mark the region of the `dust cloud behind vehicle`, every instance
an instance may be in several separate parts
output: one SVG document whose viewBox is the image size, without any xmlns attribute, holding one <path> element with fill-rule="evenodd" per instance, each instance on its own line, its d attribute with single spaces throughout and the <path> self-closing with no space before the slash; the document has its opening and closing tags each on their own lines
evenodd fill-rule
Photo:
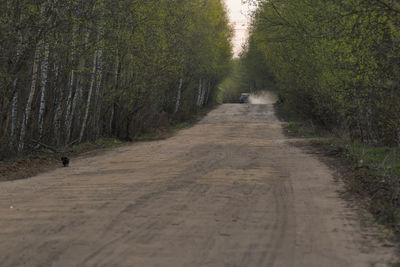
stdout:
<svg viewBox="0 0 400 267">
<path fill-rule="evenodd" d="M 278 99 L 278 98 L 274 93 L 266 91 L 260 91 L 262 92 L 258 92 L 249 94 L 248 99 L 247 99 L 249 104 L 254 104 L 258 105 L 267 104 L 275 104 Z"/>
</svg>

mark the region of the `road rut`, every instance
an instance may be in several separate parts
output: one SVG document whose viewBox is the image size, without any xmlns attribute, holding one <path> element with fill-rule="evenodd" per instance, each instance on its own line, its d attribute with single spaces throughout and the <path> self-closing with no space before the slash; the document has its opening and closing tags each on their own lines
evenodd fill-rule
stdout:
<svg viewBox="0 0 400 267">
<path fill-rule="evenodd" d="M 397 260 L 395 247 L 389 247 L 377 239 L 379 231 L 373 227 L 363 228 L 353 205 L 342 199 L 338 192 L 344 186 L 333 178 L 333 172 L 315 156 L 306 153 L 292 144 L 293 140 L 283 136 L 281 122 L 276 119 L 272 103 L 263 105 L 237 104 L 221 105 L 196 125 L 181 131 L 167 140 L 135 144 L 110 150 L 98 156 L 73 158 L 68 168 L 62 168 L 25 180 L 0 183 L 0 266 L 308 266 L 387 266 Z"/>
</svg>

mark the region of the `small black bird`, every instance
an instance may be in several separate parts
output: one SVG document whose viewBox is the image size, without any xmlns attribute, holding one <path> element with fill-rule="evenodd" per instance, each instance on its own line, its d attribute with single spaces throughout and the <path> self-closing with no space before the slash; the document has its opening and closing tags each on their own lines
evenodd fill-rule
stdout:
<svg viewBox="0 0 400 267">
<path fill-rule="evenodd" d="M 61 160 L 63 164 L 64 167 L 67 167 L 69 164 L 69 158 L 65 157 L 62 157 Z"/>
</svg>

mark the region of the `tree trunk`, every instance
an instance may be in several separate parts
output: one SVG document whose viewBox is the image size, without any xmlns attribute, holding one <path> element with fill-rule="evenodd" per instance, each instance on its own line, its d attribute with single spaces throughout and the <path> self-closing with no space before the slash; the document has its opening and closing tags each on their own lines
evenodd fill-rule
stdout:
<svg viewBox="0 0 400 267">
<path fill-rule="evenodd" d="M 18 77 L 15 77 L 13 81 L 13 89 L 14 95 L 12 100 L 11 115 L 10 139 L 9 142 L 11 148 L 13 149 L 14 143 L 17 137 L 18 119 L 18 109 L 19 95 L 17 86 L 18 84 Z M 18 29 L 18 39 L 16 47 L 16 59 L 17 63 L 19 61 L 21 57 L 22 43 L 22 36 L 20 31 Z M 20 4 L 19 1 L 16 1 L 16 9 L 17 13 L 14 18 L 15 20 L 14 22 L 16 26 L 19 23 L 20 19 L 20 7 L 19 9 Z"/>
<path fill-rule="evenodd" d="M 86 63 L 85 58 L 84 56 L 80 61 L 78 71 L 79 69 L 79 74 L 77 80 L 76 86 L 76 90 L 73 98 L 71 111 L 66 122 L 66 143 L 68 143 L 69 142 L 71 138 L 72 124 L 74 117 L 77 105 L 81 101 L 82 93 L 82 82 L 83 76 L 82 72 L 85 67 Z M 87 32 L 84 41 L 85 43 L 84 46 L 86 50 L 88 42 L 89 36 L 89 32 Z"/>
<path fill-rule="evenodd" d="M 118 87 L 119 69 L 119 51 L 117 48 L 116 53 L 116 61 L 114 73 L 114 89 L 116 90 Z M 113 130 L 112 132 L 113 119 L 114 121 L 115 107 L 114 100 L 112 100 L 112 106 L 110 118 L 109 125 L 110 134 L 112 134 Z"/>
<path fill-rule="evenodd" d="M 199 79 L 199 85 L 198 89 L 197 100 L 196 105 L 199 106 L 200 106 L 201 95 L 202 85 L 202 79 Z"/>
<path fill-rule="evenodd" d="M 92 94 L 94 83 L 95 78 L 96 76 L 97 58 L 97 50 L 94 54 L 93 64 L 93 68 L 91 76 L 90 88 L 89 89 L 87 102 L 85 112 L 84 118 L 82 124 L 79 138 L 79 142 L 82 142 L 83 136 L 85 131 L 87 120 L 88 118 L 90 105 Z"/>
<path fill-rule="evenodd" d="M 56 62 L 55 64 L 54 62 L 53 70 L 55 74 L 55 83 L 54 81 L 55 89 L 55 95 L 54 99 L 55 109 L 53 120 L 53 126 L 54 134 L 56 141 L 56 146 L 59 146 L 61 142 L 60 141 L 60 128 L 61 124 L 60 120 L 62 116 L 62 107 L 61 103 L 64 97 L 64 93 L 63 89 L 58 86 L 59 70 L 60 69 Z"/>
<path fill-rule="evenodd" d="M 17 82 L 17 78 L 15 78 L 13 84 L 13 85 L 15 92 L 12 102 L 11 117 L 10 144 L 11 148 L 14 144 L 17 124 L 18 108 L 18 93 L 16 90 Z"/>
<path fill-rule="evenodd" d="M 56 139 L 56 145 L 59 146 L 61 142 L 60 141 L 60 135 L 61 121 L 60 121 L 62 114 L 62 109 L 61 102 L 63 98 L 63 91 L 59 89 L 59 95 L 57 99 L 58 99 L 56 105 L 56 110 L 55 112 L 53 121 L 54 125 L 54 135 Z"/>
<path fill-rule="evenodd" d="M 200 100 L 200 106 L 203 106 L 204 104 L 206 89 L 207 89 L 205 85 L 205 83 L 203 83 L 201 95 Z"/>
<path fill-rule="evenodd" d="M 180 78 L 178 89 L 176 100 L 175 108 L 174 113 L 177 113 L 179 109 L 181 97 L 183 81 L 183 78 Z"/>
<path fill-rule="evenodd" d="M 29 118 L 31 111 L 33 99 L 35 93 L 37 80 L 37 76 L 38 68 L 40 57 L 40 49 L 41 45 L 37 44 L 36 46 L 34 60 L 33 65 L 32 78 L 30 91 L 28 99 L 26 105 L 25 111 L 21 125 L 21 129 L 20 136 L 18 151 L 20 153 L 22 152 L 24 148 L 24 144 L 27 125 L 29 120 Z"/>
<path fill-rule="evenodd" d="M 70 141 L 71 137 L 72 123 L 76 108 L 77 104 L 80 100 L 81 92 L 81 87 L 78 85 L 76 86 L 78 86 L 74 95 L 73 101 L 72 104 L 71 111 L 67 119 L 66 124 L 66 143 L 68 143 Z M 78 79 L 78 84 L 80 79 Z"/>
<path fill-rule="evenodd" d="M 71 60 L 70 58 L 71 64 L 71 71 L 69 83 L 68 98 L 67 97 L 66 111 L 65 118 L 66 128 L 68 127 L 67 123 L 69 122 L 71 109 L 73 91 L 73 87 L 75 79 L 75 66 L 74 61 L 75 63 L 76 49 L 76 38 L 78 27 L 79 26 L 75 23 L 74 22 L 72 33 L 72 43 Z"/>
<path fill-rule="evenodd" d="M 49 48 L 49 44 L 46 42 L 44 45 L 44 54 L 41 67 L 41 97 L 39 113 L 38 121 L 39 127 L 39 140 L 41 139 L 43 131 L 44 120 L 45 104 L 46 87 L 48 74 L 48 66 Z"/>
<path fill-rule="evenodd" d="M 39 140 L 42 138 L 44 121 L 45 103 L 46 88 L 48 73 L 48 69 L 49 47 L 49 43 L 44 41 L 43 46 L 43 53 L 44 51 L 43 59 L 41 65 L 41 96 L 39 112 L 38 121 L 39 136 Z M 42 6 L 42 12 L 41 10 L 42 15 L 44 14 L 45 6 Z M 52 0 L 47 0 L 48 4 L 50 5 L 51 1 Z"/>
<path fill-rule="evenodd" d="M 103 64 L 103 59 L 104 37 L 104 0 L 99 0 L 100 18 L 98 31 L 98 35 L 97 37 L 99 45 L 97 63 L 97 69 L 96 86 L 95 90 L 94 113 L 94 127 L 95 139 L 99 138 L 100 132 L 100 118 L 102 99 L 102 94 L 103 90 L 102 90 Z"/>
<path fill-rule="evenodd" d="M 96 96 L 95 105 L 96 103 L 95 110 L 94 118 L 95 128 L 95 139 L 99 138 L 100 128 L 99 122 L 100 120 L 101 106 L 102 94 L 100 90 L 101 88 L 102 79 L 103 71 L 103 63 L 102 59 L 103 55 L 103 51 L 102 48 L 98 50 L 97 68 L 95 98 Z"/>
</svg>

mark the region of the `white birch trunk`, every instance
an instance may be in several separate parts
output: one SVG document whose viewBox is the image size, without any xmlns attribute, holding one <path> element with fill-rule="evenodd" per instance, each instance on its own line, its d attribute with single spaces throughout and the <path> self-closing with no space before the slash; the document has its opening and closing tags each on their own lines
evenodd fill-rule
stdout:
<svg viewBox="0 0 400 267">
<path fill-rule="evenodd" d="M 44 52 L 43 58 L 41 66 L 41 96 L 39 112 L 38 121 L 39 135 L 39 139 L 41 139 L 43 131 L 44 120 L 45 102 L 46 87 L 48 74 L 48 69 L 49 47 L 49 43 L 45 42 L 43 46 Z M 42 6 L 42 10 L 41 12 L 43 16 L 43 14 L 46 6 Z M 51 4 L 51 0 L 47 0 L 49 6 Z"/>
<path fill-rule="evenodd" d="M 65 121 L 67 122 L 69 118 L 70 114 L 72 99 L 73 90 L 73 86 L 75 78 L 75 71 L 73 70 L 72 69 L 69 84 L 68 96 L 67 100 L 66 107 Z"/>
<path fill-rule="evenodd" d="M 67 123 L 69 120 L 71 109 L 73 91 L 73 87 L 75 79 L 75 73 L 74 64 L 76 52 L 76 38 L 78 27 L 79 26 L 75 23 L 73 26 L 72 38 L 72 42 L 71 61 L 71 71 L 69 83 L 68 95 L 66 107 L 65 122 Z"/>
<path fill-rule="evenodd" d="M 10 137 L 10 146 L 12 147 L 16 138 L 17 127 L 18 115 L 18 92 L 17 87 L 18 81 L 18 77 L 15 77 L 13 83 L 13 90 L 14 94 L 12 102 L 11 118 Z M 20 31 L 18 31 L 18 38 L 16 55 L 17 63 L 20 59 L 21 53 L 22 40 L 22 36 Z"/>
<path fill-rule="evenodd" d="M 116 61 L 114 73 L 114 89 L 116 90 L 118 86 L 119 70 L 119 51 L 117 48 L 116 53 Z M 112 102 L 112 106 L 110 118 L 109 125 L 110 134 L 112 134 L 112 126 L 114 118 L 115 111 L 115 107 L 114 102 Z"/>
<path fill-rule="evenodd" d="M 181 94 L 183 82 L 183 78 L 180 78 L 178 89 L 176 100 L 175 108 L 174 113 L 177 113 L 179 109 L 181 97 Z"/>
<path fill-rule="evenodd" d="M 79 80 L 79 87 L 77 91 L 77 100 L 76 107 L 74 113 L 75 119 L 77 123 L 77 125 L 80 125 L 81 119 L 81 109 L 78 107 L 81 107 L 83 99 L 83 84 L 84 76 L 83 73 Z M 73 134 L 73 130 L 74 128 L 72 125 L 71 127 L 71 134 Z"/>
<path fill-rule="evenodd" d="M 100 49 L 96 52 L 98 53 L 97 64 L 97 69 L 96 86 L 96 97 L 99 97 L 101 85 L 102 80 L 103 68 L 103 60 L 102 62 L 103 51 L 104 50 Z"/>
<path fill-rule="evenodd" d="M 95 105 L 96 103 L 95 110 L 94 118 L 96 139 L 99 137 L 100 131 L 99 124 L 101 109 L 101 93 L 100 91 L 102 82 L 103 68 L 103 62 L 102 60 L 103 52 L 102 48 L 98 50 L 97 68 L 96 87 L 95 95 L 96 97 Z"/>
<path fill-rule="evenodd" d="M 90 103 L 91 101 L 94 84 L 95 79 L 96 75 L 97 59 L 97 50 L 94 55 L 93 64 L 93 68 L 91 76 L 90 88 L 89 89 L 87 103 L 84 118 L 82 124 L 79 138 L 79 142 L 81 142 L 83 138 L 89 113 Z"/>
<path fill-rule="evenodd" d="M 76 90 L 72 103 L 72 105 L 70 113 L 67 120 L 66 121 L 66 131 L 67 133 L 66 140 L 67 144 L 70 141 L 72 128 L 72 124 L 74 117 L 77 105 L 81 101 L 82 93 L 82 80 L 83 76 L 82 71 L 85 67 L 86 64 L 85 57 L 83 57 L 80 62 L 79 65 L 79 74 L 77 79 Z M 86 49 L 88 42 L 89 36 L 89 32 L 87 32 L 85 38 L 84 43 L 85 41 L 85 49 Z"/>
<path fill-rule="evenodd" d="M 16 130 L 18 111 L 18 92 L 15 92 L 12 102 L 11 119 L 11 124 L 10 141 L 10 145 L 13 146 L 14 144 Z M 17 80 L 17 78 L 15 78 L 13 83 L 14 89 L 15 90 L 16 90 Z"/>
<path fill-rule="evenodd" d="M 205 102 L 204 103 L 205 99 L 206 88 L 203 87 L 202 92 L 200 104 L 200 106 L 204 106 Z"/>
<path fill-rule="evenodd" d="M 200 100 L 200 106 L 203 106 L 204 105 L 204 101 L 205 97 L 206 89 L 205 83 L 203 83 L 201 95 Z"/>
<path fill-rule="evenodd" d="M 45 102 L 46 87 L 48 74 L 48 66 L 49 48 L 49 44 L 46 42 L 44 45 L 44 56 L 42 61 L 41 70 L 41 97 L 39 113 L 38 121 L 39 125 L 39 133 L 40 139 L 41 139 L 43 131 L 44 120 Z"/>
<path fill-rule="evenodd" d="M 71 137 L 72 123 L 76 108 L 77 104 L 80 99 L 81 93 L 80 91 L 81 89 L 80 85 L 75 92 L 72 104 L 71 111 L 66 121 L 66 140 L 67 144 L 69 142 Z"/>
<path fill-rule="evenodd" d="M 102 79 L 103 69 L 103 63 L 102 61 L 103 51 L 104 50 L 100 49 L 97 52 L 98 56 L 97 61 L 97 66 L 96 81 L 95 94 L 96 98 L 96 102 L 98 102 L 100 97 L 100 91 Z"/>
<path fill-rule="evenodd" d="M 61 124 L 60 120 L 62 115 L 62 111 L 61 100 L 63 99 L 63 95 L 64 95 L 62 90 L 60 90 L 60 94 L 58 100 L 56 110 L 53 121 L 54 121 L 54 135 L 56 138 L 57 147 L 59 144 L 60 146 L 60 132 Z"/>
<path fill-rule="evenodd" d="M 27 124 L 28 122 L 31 111 L 33 99 L 35 92 L 37 80 L 37 76 L 38 68 L 40 57 L 40 44 L 37 44 L 35 51 L 32 74 L 32 78 L 30 91 L 26 106 L 25 111 L 21 125 L 21 129 L 20 136 L 18 151 L 20 153 L 23 151 Z"/>
<path fill-rule="evenodd" d="M 104 0 L 100 0 L 99 3 L 100 16 L 100 20 L 97 39 L 100 46 L 98 50 L 97 67 L 97 73 L 95 93 L 94 112 L 94 120 L 95 138 L 97 139 L 100 133 L 100 129 L 99 125 L 101 109 L 102 93 L 101 91 L 103 70 L 103 59 L 104 37 Z"/>
<path fill-rule="evenodd" d="M 197 103 L 196 101 L 197 106 L 200 106 L 201 93 L 202 87 L 202 79 L 199 79 L 199 84 L 197 98 Z"/>
<path fill-rule="evenodd" d="M 61 107 L 61 100 L 63 97 L 63 91 L 59 89 L 57 90 L 60 92 L 58 98 L 56 97 L 57 100 L 56 105 L 56 111 L 54 114 L 53 122 L 54 124 L 54 132 L 55 136 L 58 136 L 59 134 L 59 120 L 61 117 L 62 108 Z M 55 84 L 57 85 L 58 78 L 59 74 L 59 67 L 55 64 L 54 63 L 55 79 Z"/>
</svg>

